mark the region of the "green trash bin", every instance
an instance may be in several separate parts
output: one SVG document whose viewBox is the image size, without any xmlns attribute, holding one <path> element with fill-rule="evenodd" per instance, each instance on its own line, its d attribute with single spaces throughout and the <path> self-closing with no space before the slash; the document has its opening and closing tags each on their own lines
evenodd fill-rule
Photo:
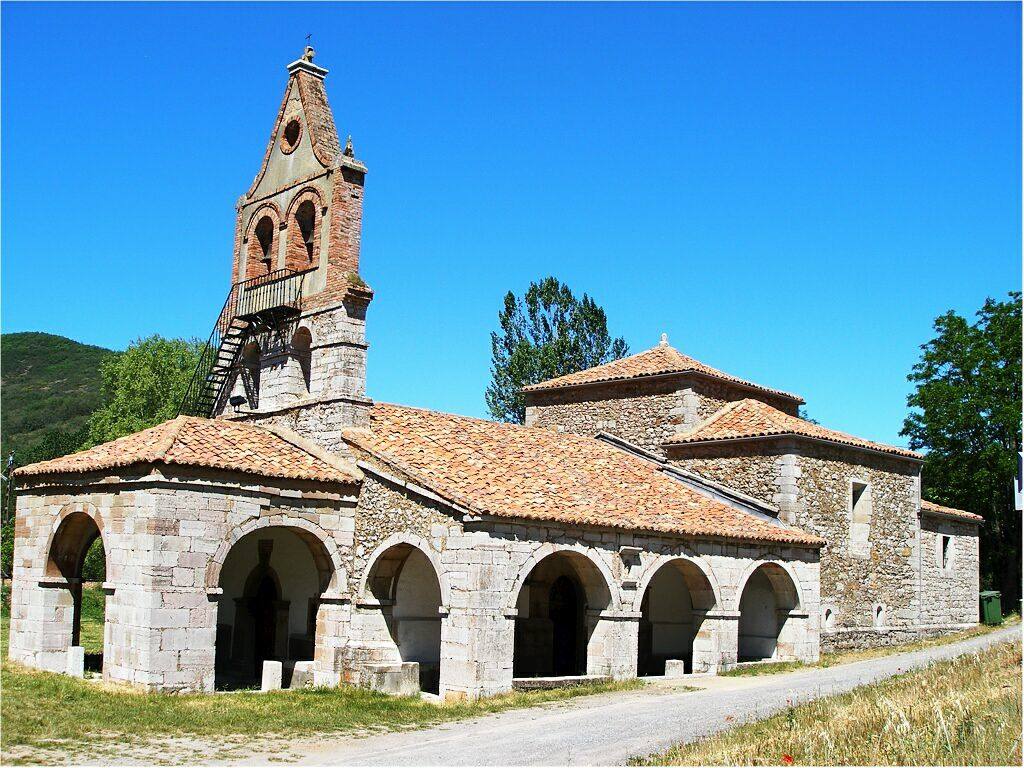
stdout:
<svg viewBox="0 0 1024 768">
<path fill-rule="evenodd" d="M 981 591 L 980 596 L 981 620 L 985 625 L 1001 625 L 1003 620 L 1001 610 L 1001 593 L 998 591 Z"/>
</svg>

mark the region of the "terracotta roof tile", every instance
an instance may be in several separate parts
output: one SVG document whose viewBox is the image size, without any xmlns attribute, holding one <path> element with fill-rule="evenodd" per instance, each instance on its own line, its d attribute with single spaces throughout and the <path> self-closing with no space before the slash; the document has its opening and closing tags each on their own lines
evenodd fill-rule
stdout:
<svg viewBox="0 0 1024 768">
<path fill-rule="evenodd" d="M 283 430 L 274 430 L 239 422 L 181 416 L 156 426 L 80 452 L 19 468 L 15 473 L 18 479 L 33 476 L 89 472 L 139 464 L 156 463 L 230 470 L 265 477 L 348 483 L 358 482 L 360 478 L 357 470 L 313 447 L 305 447 L 301 438 L 288 439 Z"/>
<path fill-rule="evenodd" d="M 663 443 L 668 446 L 736 439 L 781 436 L 801 436 L 909 458 L 922 459 L 920 454 L 901 448 L 873 442 L 821 426 L 801 418 L 787 414 L 758 400 L 744 399 L 727 405 L 688 432 L 679 433 Z"/>
<path fill-rule="evenodd" d="M 588 369 L 524 387 L 523 392 L 534 392 L 587 384 L 624 380 L 672 373 L 696 373 L 803 403 L 803 399 L 797 395 L 779 390 L 768 388 L 723 372 L 685 355 L 665 342 L 643 352 Z"/>
<path fill-rule="evenodd" d="M 922 499 L 921 504 L 921 508 L 923 512 L 929 512 L 954 517 L 961 518 L 965 520 L 977 522 L 983 522 L 984 518 L 979 515 L 955 508 L 940 505 L 933 502 Z"/>
<path fill-rule="evenodd" d="M 386 404 L 376 404 L 371 412 L 371 430 L 348 430 L 343 434 L 350 443 L 400 471 L 438 495 L 477 514 L 533 520 L 747 540 L 819 545 L 821 540 L 789 526 L 746 513 L 695 491 L 659 471 L 654 465 L 592 438 Z"/>
</svg>

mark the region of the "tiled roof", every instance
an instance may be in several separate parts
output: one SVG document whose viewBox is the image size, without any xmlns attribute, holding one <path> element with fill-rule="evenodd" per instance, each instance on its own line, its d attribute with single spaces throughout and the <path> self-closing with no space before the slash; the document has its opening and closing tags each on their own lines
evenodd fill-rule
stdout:
<svg viewBox="0 0 1024 768">
<path fill-rule="evenodd" d="M 930 501 L 922 499 L 921 504 L 921 508 L 923 512 L 929 512 L 976 522 L 983 522 L 984 518 L 979 515 L 955 508 L 943 506 Z"/>
<path fill-rule="evenodd" d="M 873 442 L 821 426 L 801 418 L 787 414 L 757 400 L 745 399 L 730 403 L 691 430 L 675 435 L 665 442 L 666 446 L 736 439 L 781 436 L 800 436 L 919 460 L 923 458 L 920 454 L 901 448 Z"/>
<path fill-rule="evenodd" d="M 232 421 L 181 416 L 153 427 L 77 453 L 19 468 L 15 473 L 17 477 L 90 472 L 147 463 L 224 469 L 265 477 L 344 483 L 358 482 L 360 478 L 357 469 L 308 444 L 297 436 L 289 440 L 285 432 Z"/>
<path fill-rule="evenodd" d="M 822 540 L 786 525 L 743 512 L 691 489 L 657 470 L 657 466 L 595 439 L 539 428 L 531 428 L 379 403 L 372 409 L 370 430 L 347 430 L 344 435 L 347 441 L 445 499 L 478 514 L 519 519 L 552 521 L 572 525 L 587 525 L 758 541 L 769 541 L 817 546 Z"/>
<path fill-rule="evenodd" d="M 802 398 L 795 394 L 768 388 L 723 372 L 681 353 L 664 341 L 652 348 L 634 355 L 591 368 L 524 387 L 523 392 L 532 392 L 562 388 L 580 385 L 638 378 L 665 374 L 684 373 L 695 373 L 800 402 Z"/>
</svg>

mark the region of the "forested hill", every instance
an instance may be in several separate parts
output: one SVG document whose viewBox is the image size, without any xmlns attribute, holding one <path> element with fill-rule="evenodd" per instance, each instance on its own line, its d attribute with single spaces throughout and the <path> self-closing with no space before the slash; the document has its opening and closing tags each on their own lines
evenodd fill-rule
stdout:
<svg viewBox="0 0 1024 768">
<path fill-rule="evenodd" d="M 83 427 L 100 402 L 100 363 L 114 352 L 100 347 L 83 344 L 61 336 L 35 332 L 1 334 L 0 344 L 0 427 L 4 460 L 11 449 L 19 453 L 30 450 L 44 434 L 53 429 L 73 432 Z"/>
</svg>

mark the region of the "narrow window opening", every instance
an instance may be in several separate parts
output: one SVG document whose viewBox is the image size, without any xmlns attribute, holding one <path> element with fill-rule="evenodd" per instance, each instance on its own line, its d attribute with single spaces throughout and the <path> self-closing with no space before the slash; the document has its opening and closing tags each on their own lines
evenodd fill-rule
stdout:
<svg viewBox="0 0 1024 768">
<path fill-rule="evenodd" d="M 307 260 L 312 262 L 314 256 L 315 216 L 315 208 L 312 201 L 307 200 L 300 204 L 296 213 L 296 218 L 299 228 L 301 239 L 305 249 Z"/>
<path fill-rule="evenodd" d="M 872 513 L 872 497 L 870 484 L 855 480 L 850 485 L 850 499 L 851 521 L 849 549 L 851 556 L 865 558 L 870 556 L 870 528 Z"/>
<path fill-rule="evenodd" d="M 952 537 L 947 535 L 942 535 L 940 538 L 940 545 L 941 567 L 944 569 L 949 569 L 952 564 Z"/>
</svg>

